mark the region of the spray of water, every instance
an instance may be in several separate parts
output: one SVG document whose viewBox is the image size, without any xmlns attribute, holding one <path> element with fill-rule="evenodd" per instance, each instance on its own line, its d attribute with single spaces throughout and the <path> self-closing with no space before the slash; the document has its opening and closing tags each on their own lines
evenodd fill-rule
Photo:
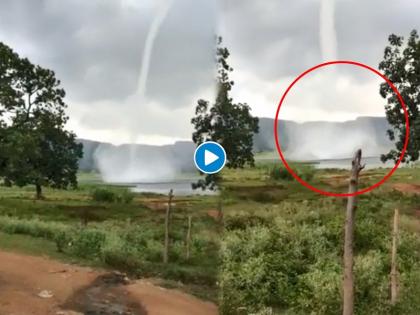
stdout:
<svg viewBox="0 0 420 315">
<path fill-rule="evenodd" d="M 321 0 L 320 15 L 320 45 L 321 49 L 322 57 L 324 61 L 337 60 L 337 43 L 335 26 L 334 19 L 335 4 L 335 0 Z"/>
</svg>

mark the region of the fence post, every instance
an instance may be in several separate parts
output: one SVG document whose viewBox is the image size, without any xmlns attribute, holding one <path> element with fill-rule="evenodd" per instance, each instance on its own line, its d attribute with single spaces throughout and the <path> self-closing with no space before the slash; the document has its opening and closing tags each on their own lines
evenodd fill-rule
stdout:
<svg viewBox="0 0 420 315">
<path fill-rule="evenodd" d="M 354 228 L 354 220 L 357 201 L 356 196 L 349 196 L 347 202 L 345 225 L 344 253 L 343 257 L 344 265 L 343 294 L 343 315 L 353 315 L 354 311 L 354 287 L 353 264 L 354 259 L 353 256 Z M 353 193 L 357 192 L 359 176 L 360 171 L 365 167 L 361 165 L 362 152 L 359 148 L 356 152 L 352 161 L 352 166 L 349 187 L 349 193 Z"/>
<path fill-rule="evenodd" d="M 217 211 L 218 209 L 217 218 L 218 222 L 221 223 L 223 222 L 223 213 L 222 198 L 223 197 L 219 196 L 218 204 L 217 209 L 218 207 Z"/>
<path fill-rule="evenodd" d="M 190 256 L 190 251 L 191 233 L 192 217 L 190 214 L 188 217 L 188 226 L 186 238 L 186 259 L 189 260 Z"/>
<path fill-rule="evenodd" d="M 392 242 L 391 261 L 391 272 L 390 276 L 391 282 L 391 303 L 393 306 L 397 302 L 398 294 L 398 277 L 397 256 L 397 252 L 399 233 L 399 210 L 395 209 L 394 215 L 393 226 Z"/>
<path fill-rule="evenodd" d="M 169 249 L 169 236 L 170 222 L 170 218 L 172 203 L 173 195 L 173 191 L 171 188 L 170 191 L 168 195 L 168 202 L 166 210 L 165 221 L 165 241 L 164 246 L 163 263 L 168 263 Z"/>
</svg>

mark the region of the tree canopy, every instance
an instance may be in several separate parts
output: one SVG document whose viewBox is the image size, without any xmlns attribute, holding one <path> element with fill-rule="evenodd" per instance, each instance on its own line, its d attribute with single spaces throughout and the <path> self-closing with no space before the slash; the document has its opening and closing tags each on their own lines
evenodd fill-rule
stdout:
<svg viewBox="0 0 420 315">
<path fill-rule="evenodd" d="M 258 132 L 258 118 L 252 116 L 250 112 L 250 106 L 245 103 L 234 103 L 229 94 L 234 83 L 229 77 L 229 73 L 234 69 L 228 64 L 227 60 L 230 54 L 228 48 L 220 46 L 223 38 L 219 37 L 217 42 L 218 46 L 216 52 L 218 69 L 217 84 L 217 95 L 214 104 L 210 105 L 208 101 L 202 99 L 198 100 L 195 113 L 196 115 L 191 121 L 194 126 L 195 130 L 192 136 L 193 141 L 198 145 L 204 142 L 209 141 L 217 142 L 223 146 L 226 152 L 227 158 L 226 167 L 231 168 L 242 168 L 246 165 L 254 166 L 253 143 L 253 135 Z M 216 174 L 212 174 L 205 177 L 192 187 L 196 188 L 201 187 L 202 189 L 207 188 L 214 189 L 217 183 L 220 179 L 220 175 Z"/>
<path fill-rule="evenodd" d="M 60 87 L 61 83 L 55 76 L 54 72 L 33 64 L 26 58 L 22 58 L 5 44 L 0 43 L 0 174 L 6 184 L 15 184 L 19 186 L 30 184 L 36 185 L 37 191 L 37 198 L 41 197 L 41 187 L 46 185 L 56 188 L 65 188 L 78 185 L 76 175 L 78 167 L 78 161 L 82 156 L 82 146 L 76 143 L 76 138 L 75 134 L 64 129 L 68 118 L 65 113 L 66 105 L 64 101 L 65 91 Z"/>
<path fill-rule="evenodd" d="M 419 159 L 420 143 L 420 45 L 419 35 L 416 30 L 412 30 L 406 43 L 402 36 L 398 36 L 393 34 L 389 36 L 389 45 L 385 48 L 383 61 L 380 62 L 379 67 L 399 91 L 408 110 L 410 127 L 409 134 L 409 143 L 403 162 L 411 162 Z M 397 161 L 403 148 L 405 140 L 406 129 L 404 113 L 397 96 L 388 84 L 385 82 L 380 85 L 380 95 L 387 100 L 386 108 L 386 117 L 392 128 L 388 132 L 389 139 L 395 142 L 395 148 L 381 157 L 383 161 L 392 160 Z"/>
</svg>

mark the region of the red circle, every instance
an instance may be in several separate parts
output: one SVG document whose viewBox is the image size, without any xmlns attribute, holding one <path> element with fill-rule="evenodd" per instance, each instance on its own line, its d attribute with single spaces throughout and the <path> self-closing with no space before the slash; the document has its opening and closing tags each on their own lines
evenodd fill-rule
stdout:
<svg viewBox="0 0 420 315">
<path fill-rule="evenodd" d="M 284 165 L 289 172 L 299 183 L 315 192 L 328 196 L 345 197 L 360 195 L 376 188 L 383 184 L 395 171 L 401 163 L 407 149 L 409 138 L 409 120 L 407 108 L 399 92 L 390 80 L 374 68 L 358 62 L 345 60 L 338 60 L 336 61 L 331 61 L 319 64 L 303 72 L 290 84 L 284 93 L 279 103 L 276 113 L 274 123 L 274 133 L 277 150 Z M 404 111 L 406 130 L 404 145 L 399 158 L 397 162 L 388 174 L 382 179 L 375 184 L 362 190 L 359 190 L 353 193 L 335 193 L 322 190 L 311 185 L 299 177 L 290 167 L 284 157 L 279 143 L 278 134 L 278 118 L 280 109 L 286 96 L 293 86 L 302 78 L 309 73 L 319 68 L 331 65 L 335 65 L 337 64 L 345 64 L 357 66 L 367 69 L 381 77 L 390 86 L 397 96 L 400 103 Z"/>
</svg>

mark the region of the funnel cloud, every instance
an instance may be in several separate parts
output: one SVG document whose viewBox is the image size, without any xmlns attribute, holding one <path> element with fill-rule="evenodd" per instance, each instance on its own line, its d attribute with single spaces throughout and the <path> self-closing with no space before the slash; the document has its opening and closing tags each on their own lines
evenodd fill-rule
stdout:
<svg viewBox="0 0 420 315">
<path fill-rule="evenodd" d="M 323 61 L 337 60 L 337 41 L 335 25 L 334 18 L 335 20 L 335 0 L 321 0 L 320 15 L 320 44 L 322 56 Z"/>
</svg>

